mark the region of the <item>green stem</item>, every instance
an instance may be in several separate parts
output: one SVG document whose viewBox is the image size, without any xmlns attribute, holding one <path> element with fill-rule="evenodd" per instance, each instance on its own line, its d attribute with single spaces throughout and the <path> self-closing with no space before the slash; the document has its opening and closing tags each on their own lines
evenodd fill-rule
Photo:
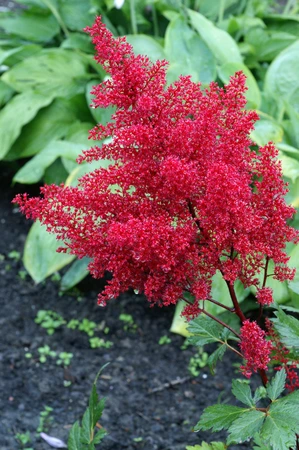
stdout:
<svg viewBox="0 0 299 450">
<path fill-rule="evenodd" d="M 69 32 L 63 20 L 58 11 L 52 3 L 48 0 L 42 0 L 52 13 L 56 19 L 57 21 L 64 33 L 67 37 L 69 36 Z"/>
<path fill-rule="evenodd" d="M 131 22 L 132 30 L 133 34 L 137 34 L 138 32 L 136 17 L 135 4 L 135 0 L 130 0 L 130 10 Z"/>
<path fill-rule="evenodd" d="M 157 12 L 154 3 L 152 6 L 152 15 L 154 31 L 154 36 L 157 37 L 159 36 L 159 29 L 157 16 Z"/>
<path fill-rule="evenodd" d="M 218 18 L 218 24 L 222 22 L 223 21 L 225 6 L 225 0 L 221 0 L 220 3 Z"/>
<path fill-rule="evenodd" d="M 295 4 L 294 0 L 288 0 L 288 2 L 287 2 L 283 11 L 283 15 L 284 13 L 285 15 L 289 13 L 293 5 L 294 7 L 295 5 Z"/>
</svg>

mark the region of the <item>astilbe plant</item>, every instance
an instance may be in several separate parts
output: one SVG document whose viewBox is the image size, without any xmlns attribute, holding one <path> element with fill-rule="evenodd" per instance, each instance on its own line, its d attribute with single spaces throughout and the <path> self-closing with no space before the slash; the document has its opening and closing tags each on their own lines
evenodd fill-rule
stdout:
<svg viewBox="0 0 299 450">
<path fill-rule="evenodd" d="M 59 251 L 72 253 L 80 258 L 87 256 L 92 259 L 88 269 L 95 278 L 102 278 L 107 270 L 114 274 L 97 301 L 102 305 L 131 287 L 146 294 L 148 301 L 159 306 L 175 304 L 181 299 L 186 299 L 185 317 L 201 319 L 193 327 L 209 328 L 226 333 L 221 342 L 233 339 L 239 342 L 237 349 L 229 346 L 245 360 L 241 369 L 246 377 L 258 371 L 265 386 L 269 384 L 266 372 L 274 350 L 279 353 L 284 344 L 278 344 L 279 335 L 261 328 L 263 309 L 273 303 L 273 292 L 266 284 L 269 275 L 280 281 L 293 279 L 294 271 L 287 266 L 286 242 L 298 241 L 298 233 L 286 223 L 294 214 L 294 209 L 286 204 L 284 198 L 287 188 L 282 178 L 281 164 L 277 159 L 277 150 L 272 143 L 253 149 L 249 135 L 258 117 L 254 111 L 245 110 L 245 75 L 238 71 L 223 88 L 212 82 L 207 90 L 187 76 L 166 87 L 167 61 L 151 62 L 146 56 L 134 55 L 132 48 L 123 37 L 115 39 L 98 17 L 96 23 L 88 30 L 96 47 L 96 59 L 110 77 L 93 89 L 95 107 L 117 107 L 108 125 L 97 125 L 90 133 L 90 138 L 99 143 L 78 158 L 78 163 L 109 159 L 111 166 L 92 171 L 81 178 L 78 187 L 52 185 L 41 187 L 41 198 L 30 198 L 25 194 L 16 196 L 14 200 L 28 218 L 39 220 L 65 244 Z M 258 320 L 247 320 L 240 306 L 234 288 L 236 280 L 255 288 L 259 312 Z M 221 273 L 232 301 L 231 309 L 211 298 L 211 280 L 217 271 Z M 238 316 L 242 324 L 239 333 L 226 323 L 210 314 L 204 307 L 207 302 L 213 303 Z M 299 434 L 299 422 L 291 430 L 283 442 L 295 446 L 295 431 Z M 245 411 L 224 424 L 213 425 L 214 429 L 230 428 Z M 249 412 L 259 413 L 259 418 L 267 419 L 269 408 L 253 408 Z M 273 380 L 282 381 L 286 372 L 283 368 Z M 268 269 L 270 260 L 274 265 L 271 275 Z M 251 437 L 255 431 L 253 427 L 246 438 Z M 272 445 L 265 431 L 264 439 Z M 281 362 L 283 367 L 287 366 L 288 359 Z M 208 429 L 207 423 L 198 427 Z M 262 283 L 258 276 L 262 271 Z"/>
</svg>

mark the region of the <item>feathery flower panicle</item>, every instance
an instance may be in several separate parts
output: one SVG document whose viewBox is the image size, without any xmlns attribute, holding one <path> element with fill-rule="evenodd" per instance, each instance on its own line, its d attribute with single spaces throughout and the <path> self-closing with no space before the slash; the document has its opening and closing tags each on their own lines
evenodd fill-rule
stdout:
<svg viewBox="0 0 299 450">
<path fill-rule="evenodd" d="M 99 298 L 101 304 L 131 287 L 146 294 L 149 301 L 162 306 L 176 303 L 187 289 L 195 298 L 194 305 L 189 305 L 187 313 L 192 316 L 199 313 L 199 302 L 209 296 L 212 278 L 218 269 L 231 285 L 239 278 L 246 287 L 252 285 L 259 286 L 257 275 L 264 267 L 266 258 L 273 260 L 275 277 L 280 280 L 291 279 L 295 273 L 287 267 L 288 258 L 284 250 L 286 242 L 297 239 L 297 232 L 286 224 L 295 211 L 283 201 L 286 190 L 274 145 L 270 143 L 256 151 L 250 149 L 251 142 L 249 135 L 258 117 L 255 112 L 245 110 L 245 75 L 238 71 L 222 89 L 213 81 L 205 91 L 188 76 L 182 77 L 170 86 L 166 86 L 166 61 L 151 62 L 146 56 L 136 56 L 124 37 L 115 39 L 98 17 L 89 31 L 96 49 L 96 59 L 111 77 L 93 89 L 95 107 L 116 106 L 116 111 L 107 125 L 97 125 L 89 134 L 97 144 L 78 158 L 78 162 L 98 160 L 108 157 L 113 163 L 106 169 L 98 169 L 82 177 L 78 187 L 44 186 L 41 190 L 42 198 L 35 198 L 19 195 L 14 199 L 27 216 L 40 221 L 64 243 L 64 250 L 80 257 L 87 256 L 93 259 L 88 268 L 94 277 L 101 278 L 106 270 L 113 272 L 113 278 Z M 261 302 L 269 304 L 269 292 L 264 290 Z M 107 137 L 112 138 L 107 142 L 101 142 Z"/>
<path fill-rule="evenodd" d="M 253 372 L 257 372 L 260 368 L 260 370 L 267 370 L 267 367 L 270 361 L 270 356 L 272 348 L 272 343 L 269 339 L 268 342 L 265 337 L 266 333 L 258 326 L 256 322 L 250 322 L 250 320 L 245 320 L 242 325 L 240 333 L 241 338 L 240 347 L 243 355 L 246 361 L 245 365 L 240 367 L 243 373 L 249 379 Z"/>
</svg>

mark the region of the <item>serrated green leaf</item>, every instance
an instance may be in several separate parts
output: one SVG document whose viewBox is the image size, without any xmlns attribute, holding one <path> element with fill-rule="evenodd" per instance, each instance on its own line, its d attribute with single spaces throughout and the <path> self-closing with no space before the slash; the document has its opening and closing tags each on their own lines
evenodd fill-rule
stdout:
<svg viewBox="0 0 299 450">
<path fill-rule="evenodd" d="M 71 97 L 79 93 L 84 92 L 86 81 L 86 64 L 84 59 L 77 53 L 57 48 L 45 49 L 35 56 L 26 59 L 13 67 L 3 75 L 3 81 L 19 92 L 24 92 L 33 89 L 37 92 L 43 93 L 44 96 L 51 95 L 52 97 Z"/>
<path fill-rule="evenodd" d="M 186 450 L 226 450 L 227 448 L 227 447 L 224 443 L 220 442 L 215 442 L 207 443 L 203 441 L 201 444 L 202 445 L 188 446 L 187 445 Z"/>
<path fill-rule="evenodd" d="M 238 47 L 234 39 L 226 32 L 216 27 L 212 22 L 207 19 L 202 15 L 192 10 L 188 9 L 187 12 L 192 25 L 202 38 L 210 49 L 220 64 L 224 64 L 227 62 L 242 62 L 242 57 Z"/>
<path fill-rule="evenodd" d="M 81 443 L 86 444 L 90 444 L 92 441 L 92 436 L 93 428 L 91 422 L 91 415 L 90 410 L 91 409 L 87 408 L 84 414 L 82 419 L 81 436 Z"/>
<path fill-rule="evenodd" d="M 283 414 L 279 413 L 272 413 L 274 414 L 268 415 L 262 428 L 260 432 L 261 439 L 266 442 L 266 444 L 270 445 L 272 450 L 285 450 L 289 448 L 294 446 L 296 442 L 295 433 L 293 429 L 288 425 L 284 419 Z"/>
<path fill-rule="evenodd" d="M 81 450 L 81 431 L 80 426 L 78 420 L 72 427 L 69 434 L 68 441 L 68 450 Z"/>
<path fill-rule="evenodd" d="M 200 315 L 189 323 L 188 330 L 192 335 L 187 339 L 192 345 L 196 345 L 201 346 L 210 343 L 216 342 L 220 340 L 220 336 L 222 332 L 223 328 L 220 324 L 206 316 Z"/>
<path fill-rule="evenodd" d="M 278 371 L 275 376 L 267 385 L 267 393 L 270 399 L 273 401 L 277 399 L 283 391 L 285 389 L 286 373 L 284 369 Z"/>
<path fill-rule="evenodd" d="M 211 406 L 205 409 L 200 419 L 200 420 L 194 428 L 194 431 L 204 430 L 203 431 L 211 429 L 213 432 L 218 431 L 229 428 L 237 418 L 241 417 L 244 413 L 250 410 L 247 408 L 242 408 L 235 406 L 222 404 Z"/>
<path fill-rule="evenodd" d="M 99 401 L 97 392 L 95 384 L 93 384 L 92 390 L 90 396 L 89 401 L 90 419 L 92 428 L 93 427 L 95 427 L 97 422 L 100 418 L 103 412 L 105 405 L 105 399 L 102 399 Z"/>
<path fill-rule="evenodd" d="M 233 380 L 232 385 L 232 392 L 235 397 L 241 402 L 246 405 L 250 407 L 254 407 L 254 402 L 251 391 L 250 387 L 251 386 L 246 383 L 236 379 L 237 380 Z"/>
<path fill-rule="evenodd" d="M 209 357 L 207 361 L 207 363 L 209 367 L 212 374 L 214 375 L 216 365 L 219 360 L 222 360 L 224 354 L 227 348 L 225 344 L 223 344 L 219 346 L 217 350 L 212 353 Z"/>
<path fill-rule="evenodd" d="M 276 319 L 271 319 L 280 337 L 282 343 L 288 347 L 292 347 L 299 348 L 299 320 L 292 316 L 286 314 L 280 309 L 277 311 L 275 311 Z"/>
<path fill-rule="evenodd" d="M 74 258 L 74 255 L 58 253 L 55 251 L 62 243 L 57 241 L 55 236 L 47 232 L 46 228 L 37 222 L 32 225 L 27 237 L 25 244 L 23 261 L 26 269 L 35 282 L 38 283 L 42 281 L 47 277 L 71 262 Z"/>
<path fill-rule="evenodd" d="M 14 96 L 9 103 L 4 107 L 0 113 L 0 140 L 1 144 L 0 149 L 0 159 L 2 159 L 8 152 L 11 146 L 19 135 L 23 126 L 32 120 L 36 115 L 38 110 L 50 104 L 52 100 L 51 96 L 45 96 L 31 91 L 30 91 Z"/>
<path fill-rule="evenodd" d="M 235 420 L 228 430 L 229 436 L 227 442 L 227 444 L 237 443 L 241 443 L 250 438 L 256 433 L 260 431 L 266 416 L 264 412 L 253 410 L 245 413 L 240 417 Z"/>
<path fill-rule="evenodd" d="M 253 450 L 271 450 L 268 445 L 267 447 L 260 437 L 259 433 L 257 433 L 254 437 L 254 443 L 258 445 L 253 447 Z"/>
<path fill-rule="evenodd" d="M 107 435 L 107 433 L 105 429 L 102 429 L 98 431 L 94 437 L 93 442 L 93 444 L 97 444 L 101 442 L 103 438 Z"/>
</svg>

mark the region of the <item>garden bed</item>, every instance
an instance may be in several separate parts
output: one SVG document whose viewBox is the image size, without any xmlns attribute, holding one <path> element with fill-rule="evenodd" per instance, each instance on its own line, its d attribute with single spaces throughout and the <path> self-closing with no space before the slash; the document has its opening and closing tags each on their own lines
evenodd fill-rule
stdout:
<svg viewBox="0 0 299 450">
<path fill-rule="evenodd" d="M 34 450 L 50 449 L 49 445 L 36 436 L 40 415 L 46 406 L 53 408 L 49 426 L 44 430 L 49 434 L 66 441 L 71 425 L 83 416 L 94 377 L 103 364 L 110 362 L 98 382 L 98 392 L 108 400 L 100 423 L 110 432 L 100 447 L 104 450 L 159 450 L 185 450 L 186 445 L 194 445 L 204 440 L 211 440 L 209 433 L 192 433 L 191 429 L 196 423 L 204 407 L 214 404 L 220 396 L 222 400 L 232 401 L 230 391 L 234 368 L 230 353 L 226 354 L 223 362 L 219 364 L 216 375 L 212 377 L 207 368 L 202 369 L 198 377 L 192 377 L 188 371 L 189 360 L 196 350 L 191 348 L 181 349 L 184 340 L 181 336 L 169 334 L 169 330 L 174 310 L 170 308 L 151 308 L 143 297 L 128 293 L 110 302 L 106 308 L 101 308 L 96 304 L 97 293 L 104 285 L 89 278 L 79 285 L 81 293 L 59 295 L 59 282 L 49 280 L 36 286 L 27 274 L 24 278 L 22 262 L 8 256 L 13 251 L 22 252 L 25 239 L 30 223 L 21 216 L 10 202 L 15 192 L 20 191 L 20 186 L 7 190 L 11 174 L 7 173 L 2 176 L 0 208 L 1 212 L 1 231 L 0 252 L 4 257 L 1 263 L 1 332 L 0 363 L 1 367 L 0 396 L 1 419 L 0 428 L 0 450 L 12 450 L 21 448 L 15 439 L 15 434 L 30 431 Z M 34 321 L 38 311 L 46 309 L 57 312 L 68 322 L 72 319 L 88 319 L 109 328 L 109 334 L 97 331 L 96 335 L 112 342 L 112 348 L 90 349 L 88 334 L 61 326 L 51 336 Z M 74 354 L 68 370 L 56 364 L 55 358 L 48 357 L 45 363 L 40 363 L 38 349 L 46 345 L 58 353 L 63 351 Z M 137 330 L 124 330 L 124 323 L 118 317 L 123 313 L 132 315 Z M 159 345 L 159 339 L 166 335 L 171 338 L 171 344 Z M 213 434 L 213 440 L 224 438 Z M 239 445 L 238 449 L 249 448 Z M 32 356 L 25 358 L 29 352 Z"/>
</svg>

